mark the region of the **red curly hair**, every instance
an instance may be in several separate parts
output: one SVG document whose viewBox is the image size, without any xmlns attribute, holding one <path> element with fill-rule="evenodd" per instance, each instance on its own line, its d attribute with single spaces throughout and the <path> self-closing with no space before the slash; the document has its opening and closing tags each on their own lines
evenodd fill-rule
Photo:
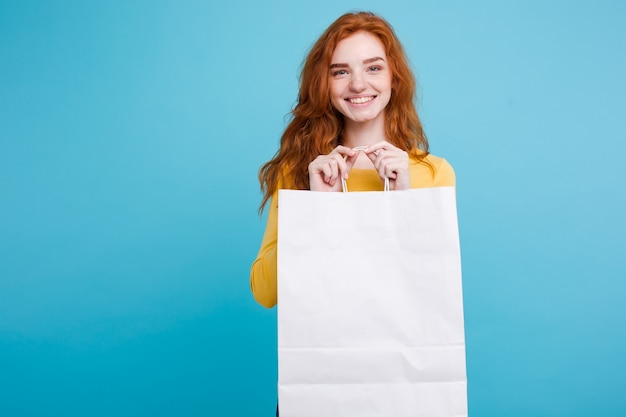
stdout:
<svg viewBox="0 0 626 417">
<path fill-rule="evenodd" d="M 420 160 L 429 155 L 428 142 L 414 104 L 416 96 L 416 82 L 403 48 L 390 24 L 381 17 L 369 12 L 345 13 L 331 24 L 312 47 L 304 63 L 300 79 L 300 87 L 297 103 L 291 113 L 292 118 L 281 138 L 279 150 L 273 158 L 262 166 L 258 175 L 264 197 L 260 206 L 261 211 L 279 186 L 296 189 L 309 189 L 308 164 L 319 155 L 330 153 L 340 143 L 343 126 L 343 115 L 336 110 L 331 103 L 329 82 L 331 58 L 337 43 L 359 31 L 365 31 L 378 37 L 384 46 L 392 76 L 392 91 L 391 98 L 385 110 L 385 134 L 389 142 Z"/>
</svg>

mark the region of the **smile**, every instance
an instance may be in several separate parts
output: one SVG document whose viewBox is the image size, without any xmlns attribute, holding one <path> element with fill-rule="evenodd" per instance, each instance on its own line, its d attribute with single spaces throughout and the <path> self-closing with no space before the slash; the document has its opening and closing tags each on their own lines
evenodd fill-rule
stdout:
<svg viewBox="0 0 626 417">
<path fill-rule="evenodd" d="M 374 96 L 369 96 L 367 97 L 361 97 L 351 98 L 345 99 L 348 101 L 353 104 L 361 104 L 366 103 L 371 101 L 376 97 Z"/>
</svg>

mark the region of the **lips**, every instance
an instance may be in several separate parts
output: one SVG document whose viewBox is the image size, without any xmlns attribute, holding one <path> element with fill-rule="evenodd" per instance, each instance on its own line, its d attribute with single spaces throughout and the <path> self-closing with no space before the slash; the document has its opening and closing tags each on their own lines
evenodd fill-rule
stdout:
<svg viewBox="0 0 626 417">
<path fill-rule="evenodd" d="M 363 104 L 371 101 L 377 97 L 375 96 L 366 96 L 364 97 L 360 97 L 348 98 L 345 100 L 349 102 L 352 104 Z"/>
</svg>

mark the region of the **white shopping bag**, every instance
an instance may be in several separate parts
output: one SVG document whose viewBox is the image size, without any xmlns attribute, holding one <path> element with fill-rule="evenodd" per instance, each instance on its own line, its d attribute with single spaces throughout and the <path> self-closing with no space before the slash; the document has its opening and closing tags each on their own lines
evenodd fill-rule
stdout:
<svg viewBox="0 0 626 417">
<path fill-rule="evenodd" d="M 278 245 L 278 392 L 281 417 L 467 417 L 466 373 L 461 272 L 455 193 L 453 186 L 388 192 L 363 192 L 343 193 L 279 190 Z"/>
</svg>

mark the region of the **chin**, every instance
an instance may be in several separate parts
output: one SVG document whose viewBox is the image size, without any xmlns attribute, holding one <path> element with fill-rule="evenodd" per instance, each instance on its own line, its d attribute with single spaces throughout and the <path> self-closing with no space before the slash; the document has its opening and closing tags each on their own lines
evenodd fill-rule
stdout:
<svg viewBox="0 0 626 417">
<path fill-rule="evenodd" d="M 375 120 L 379 115 L 380 114 L 375 114 L 377 115 L 360 115 L 346 116 L 346 117 L 355 122 L 367 122 Z"/>
</svg>

